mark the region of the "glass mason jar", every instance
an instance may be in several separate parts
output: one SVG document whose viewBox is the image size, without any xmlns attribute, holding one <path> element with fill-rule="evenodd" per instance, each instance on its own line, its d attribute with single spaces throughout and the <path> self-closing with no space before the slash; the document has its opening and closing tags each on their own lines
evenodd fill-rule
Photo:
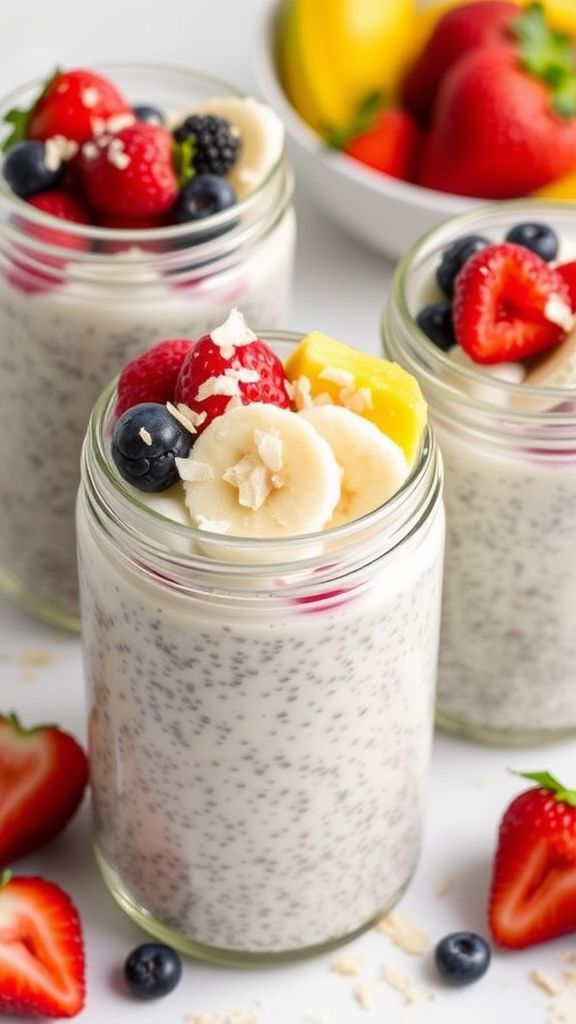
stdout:
<svg viewBox="0 0 576 1024">
<path fill-rule="evenodd" d="M 444 524 L 439 459 L 432 435 L 428 433 L 410 478 L 390 501 L 358 521 L 324 533 L 284 540 L 247 540 L 205 533 L 162 516 L 117 476 L 108 453 L 113 392 L 109 389 L 95 406 L 84 448 L 78 518 L 84 659 L 90 707 L 89 739 L 96 857 L 106 884 L 122 907 L 152 934 L 196 957 L 221 962 L 265 962 L 299 957 L 337 945 L 364 929 L 397 901 L 411 877 L 419 851 L 425 781 L 431 737 L 439 623 Z M 267 336 L 282 355 L 295 336 Z"/>
<path fill-rule="evenodd" d="M 24 202 L 0 184 L 0 430 L 3 446 L 0 464 L 0 587 L 28 609 L 49 621 L 74 628 L 79 627 L 74 518 L 81 446 L 91 408 L 105 385 L 128 360 L 164 337 L 197 337 L 222 321 L 232 305 L 238 307 L 251 322 L 277 328 L 286 319 L 292 272 L 295 227 L 291 176 L 283 153 L 260 187 L 229 210 L 211 217 L 210 224 L 220 232 L 207 239 L 207 221 L 148 230 L 112 230 L 57 221 Z M 207 96 L 241 95 L 223 82 L 180 69 L 113 65 L 106 71 L 134 103 L 152 100 L 163 109 L 184 113 Z M 37 82 L 8 96 L 0 105 L 0 115 L 15 106 L 26 107 L 40 90 Z"/>
<path fill-rule="evenodd" d="M 418 378 L 428 401 L 444 462 L 447 535 L 436 720 L 441 727 L 489 743 L 539 743 L 576 732 L 576 390 L 529 387 L 498 380 L 473 365 L 457 363 L 440 350 L 418 329 L 413 316 L 432 296 L 434 271 L 442 251 L 459 236 L 478 234 L 500 241 L 514 223 L 537 220 L 554 226 L 564 246 L 564 260 L 569 260 L 576 238 L 576 210 L 571 205 L 523 202 L 484 208 L 451 220 L 426 236 L 408 252 L 399 267 L 383 322 L 384 349 Z"/>
</svg>

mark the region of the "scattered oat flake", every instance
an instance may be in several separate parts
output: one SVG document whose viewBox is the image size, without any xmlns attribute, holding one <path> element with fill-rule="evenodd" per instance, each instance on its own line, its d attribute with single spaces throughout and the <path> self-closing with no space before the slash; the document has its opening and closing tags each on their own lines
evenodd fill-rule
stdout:
<svg viewBox="0 0 576 1024">
<path fill-rule="evenodd" d="M 387 985 L 399 993 L 403 998 L 404 1004 L 409 1005 L 425 999 L 431 998 L 433 994 L 417 988 L 410 976 L 397 968 L 385 965 L 382 970 L 381 976 Z"/>
<path fill-rule="evenodd" d="M 365 970 L 367 966 L 367 962 L 365 957 L 359 955 L 349 954 L 343 954 L 334 960 L 331 965 L 331 970 L 335 973 L 345 976 L 357 976 Z"/>
<path fill-rule="evenodd" d="M 570 951 L 563 953 L 560 957 L 561 962 L 566 963 L 576 963 L 576 951 Z"/>
<path fill-rule="evenodd" d="M 146 428 L 142 426 L 139 431 L 139 435 L 142 440 L 147 446 L 151 446 L 153 442 L 152 441 L 152 437 L 150 433 Z"/>
<path fill-rule="evenodd" d="M 377 1004 L 377 998 L 376 993 L 373 988 L 363 983 L 358 983 L 353 990 L 354 997 L 361 1008 L 366 1011 L 370 1011 L 376 1008 Z"/>
<path fill-rule="evenodd" d="M 184 1024 L 220 1024 L 221 1018 L 219 1014 L 209 1013 L 207 1014 L 202 1013 L 198 1014 L 194 1014 L 190 1015 L 185 1018 Z"/>
<path fill-rule="evenodd" d="M 544 971 L 536 968 L 530 972 L 530 978 L 540 989 L 549 995 L 555 996 L 561 994 L 563 987 Z"/>
<path fill-rule="evenodd" d="M 225 1024 L 259 1024 L 260 1016 L 256 1010 L 250 1009 L 239 1009 L 227 1014 L 224 1019 Z"/>
<path fill-rule="evenodd" d="M 435 890 L 435 894 L 437 898 L 442 898 L 446 897 L 451 890 L 453 885 L 453 880 L 450 876 L 446 876 L 438 882 Z"/>
<path fill-rule="evenodd" d="M 21 654 L 21 661 L 23 665 L 29 668 L 33 668 L 46 667 L 54 662 L 54 655 L 51 651 L 44 649 L 28 649 Z"/>
<path fill-rule="evenodd" d="M 429 936 L 416 925 L 410 917 L 393 912 L 378 921 L 375 927 L 378 931 L 388 936 L 392 942 L 405 952 L 412 955 L 422 955 L 429 946 Z"/>
<path fill-rule="evenodd" d="M 291 382 L 285 379 L 283 383 L 284 389 L 289 400 L 292 401 L 294 400 L 294 388 Z"/>
<path fill-rule="evenodd" d="M 473 784 L 475 788 L 484 788 L 488 783 L 487 777 L 483 776 L 479 776 L 474 780 Z"/>
<path fill-rule="evenodd" d="M 570 986 L 576 984 L 576 969 L 570 968 L 563 972 L 563 980 L 566 985 Z"/>
</svg>

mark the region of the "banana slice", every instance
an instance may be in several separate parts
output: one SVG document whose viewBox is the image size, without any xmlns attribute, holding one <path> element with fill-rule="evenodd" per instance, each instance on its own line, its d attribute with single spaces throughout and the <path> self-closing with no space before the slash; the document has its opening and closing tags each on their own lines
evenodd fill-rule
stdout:
<svg viewBox="0 0 576 1024">
<path fill-rule="evenodd" d="M 299 415 L 307 420 L 329 444 L 342 471 L 341 497 L 328 526 L 333 527 L 355 520 L 378 507 L 397 491 L 408 476 L 409 466 L 403 451 L 391 438 L 381 432 L 374 424 L 355 413 L 343 407 L 324 405 L 301 410 Z"/>
<path fill-rule="evenodd" d="M 310 424 L 293 412 L 264 402 L 234 408 L 214 420 L 198 438 L 188 459 L 176 461 L 184 484 L 186 504 L 194 526 L 209 532 L 248 538 L 287 537 L 320 531 L 331 517 L 340 499 L 340 470 L 329 445 Z"/>
<path fill-rule="evenodd" d="M 515 409 L 537 413 L 549 410 L 565 401 L 573 401 L 574 393 L 576 389 L 576 328 L 573 328 L 557 346 L 534 361 L 523 379 L 523 394 L 515 397 L 512 404 Z M 551 388 L 558 389 L 558 395 L 547 397 L 533 393 L 530 388 Z M 565 394 L 560 393 L 563 389 Z"/>
<path fill-rule="evenodd" d="M 210 114 L 223 117 L 230 121 L 239 131 L 242 143 L 236 163 L 226 177 L 240 199 L 252 192 L 258 187 L 281 157 L 284 146 L 284 127 L 277 115 L 267 106 L 251 97 L 217 97 L 204 100 L 195 107 L 193 113 Z"/>
</svg>

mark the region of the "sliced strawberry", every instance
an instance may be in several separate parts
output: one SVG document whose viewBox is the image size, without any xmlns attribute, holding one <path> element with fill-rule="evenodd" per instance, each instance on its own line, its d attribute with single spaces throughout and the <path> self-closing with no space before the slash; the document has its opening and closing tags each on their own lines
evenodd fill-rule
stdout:
<svg viewBox="0 0 576 1024">
<path fill-rule="evenodd" d="M 576 791 L 568 791 L 552 776 L 545 772 L 522 775 L 539 785 L 520 794 L 507 809 L 500 825 L 498 845 L 494 863 L 489 906 L 489 924 L 494 939 L 498 944 L 510 948 L 523 948 L 576 930 Z"/>
<path fill-rule="evenodd" d="M 38 877 L 11 877 L 6 872 L 0 890 L 0 1013 L 31 1015 L 55 1018 L 69 1018 L 78 1014 L 84 1005 L 85 996 L 83 939 L 79 915 L 70 898 L 57 886 Z"/>
<path fill-rule="evenodd" d="M 25 137 L 42 141 L 58 135 L 81 144 L 105 131 L 115 131 L 120 126 L 119 117 L 123 118 L 124 124 L 135 120 L 130 106 L 118 89 L 107 78 L 85 69 L 77 69 L 57 73 L 47 86 L 29 116 Z"/>
<path fill-rule="evenodd" d="M 73 737 L 54 726 L 41 726 L 28 730 L 23 728 L 15 716 L 0 717 L 0 866 L 5 866 L 29 853 L 61 832 L 75 813 L 81 801 L 88 778 L 88 766 L 85 754 Z"/>
<path fill-rule="evenodd" d="M 103 144 L 89 142 L 82 147 L 79 170 L 83 188 L 92 207 L 100 214 L 131 218 L 153 217 L 165 214 L 173 205 L 180 189 L 173 162 L 174 140 L 166 129 L 156 124 L 137 122 L 106 138 Z"/>
<path fill-rule="evenodd" d="M 237 344 L 219 345 L 214 341 L 212 335 L 204 335 L 196 344 L 183 363 L 176 385 L 175 401 L 186 405 L 195 412 L 206 417 L 196 426 L 199 434 L 217 417 L 224 413 L 232 400 L 246 404 L 257 402 L 271 403 L 282 408 L 290 408 L 290 402 L 287 392 L 287 379 L 282 362 L 266 343 L 257 339 L 248 342 L 239 340 Z"/>
<path fill-rule="evenodd" d="M 569 263 L 561 265 L 557 265 L 555 268 L 557 272 L 567 286 L 570 297 L 571 307 L 574 312 L 576 312 L 576 261 L 574 261 Z"/>
<path fill-rule="evenodd" d="M 572 319 L 568 287 L 558 273 L 536 255 L 523 247 L 509 243 L 487 246 L 469 259 L 455 280 L 453 315 L 456 336 L 459 343 L 475 362 L 487 364 L 520 360 L 544 351 L 559 343 L 565 332 L 570 329 Z"/>
<path fill-rule="evenodd" d="M 128 409 L 138 404 L 148 402 L 164 404 L 175 399 L 176 383 L 183 363 L 193 347 L 193 342 L 186 339 L 175 339 L 162 341 L 127 364 L 120 375 L 117 388 L 116 414 L 119 416 Z"/>
<path fill-rule="evenodd" d="M 356 160 L 381 172 L 400 179 L 409 180 L 413 177 L 418 146 L 420 139 L 420 131 L 415 121 L 408 112 L 398 109 L 389 109 L 381 112 L 371 127 L 353 137 L 344 147 L 344 151 Z"/>
</svg>

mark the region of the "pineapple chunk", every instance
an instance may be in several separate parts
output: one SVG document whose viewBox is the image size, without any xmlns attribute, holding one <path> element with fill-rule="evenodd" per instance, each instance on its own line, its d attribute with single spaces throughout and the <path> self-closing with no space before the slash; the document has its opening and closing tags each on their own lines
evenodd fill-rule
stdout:
<svg viewBox="0 0 576 1024">
<path fill-rule="evenodd" d="M 310 400 L 320 395 L 325 402 L 327 394 L 336 405 L 345 405 L 377 425 L 382 432 L 390 437 L 402 448 L 411 465 L 417 456 L 423 431 L 427 421 L 427 406 L 416 379 L 396 363 L 362 352 L 315 330 L 303 338 L 287 359 L 285 369 L 290 382 L 294 382 L 303 377 L 310 381 Z"/>
</svg>

